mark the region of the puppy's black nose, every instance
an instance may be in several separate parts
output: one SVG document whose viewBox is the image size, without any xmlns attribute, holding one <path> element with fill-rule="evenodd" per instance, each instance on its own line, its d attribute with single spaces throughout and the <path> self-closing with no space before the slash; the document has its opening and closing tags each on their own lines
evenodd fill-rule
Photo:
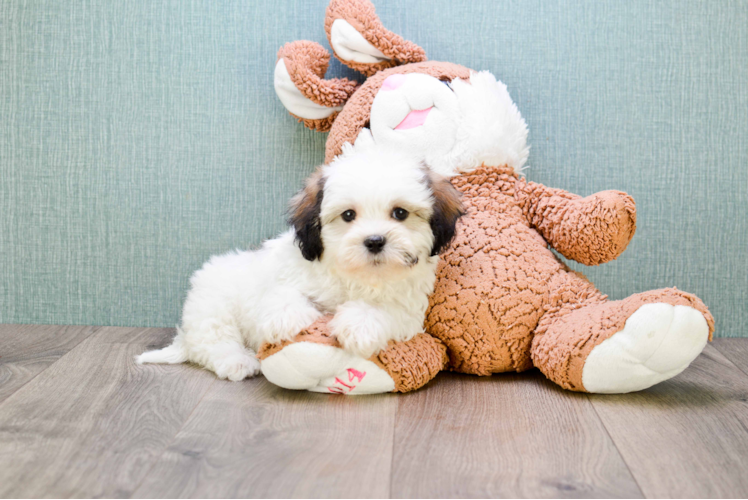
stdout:
<svg viewBox="0 0 748 500">
<path fill-rule="evenodd" d="M 382 251 L 383 247 L 385 246 L 386 240 L 383 236 L 377 235 L 367 237 L 364 241 L 364 246 L 372 253 L 376 254 Z"/>
</svg>

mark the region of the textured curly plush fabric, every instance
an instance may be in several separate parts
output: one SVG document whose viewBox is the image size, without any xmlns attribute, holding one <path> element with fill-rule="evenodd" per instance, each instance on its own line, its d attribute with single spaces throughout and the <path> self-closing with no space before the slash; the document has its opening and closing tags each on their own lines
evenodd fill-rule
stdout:
<svg viewBox="0 0 748 500">
<path fill-rule="evenodd" d="M 335 56 L 345 65 L 367 76 L 371 76 L 382 70 L 406 63 L 421 62 L 427 60 L 424 50 L 417 45 L 388 30 L 384 27 L 376 14 L 374 5 L 369 0 L 360 0 L 356 2 L 352 2 L 345 0 L 332 0 L 326 9 L 325 28 L 328 40 L 332 47 L 331 31 L 333 22 L 338 19 L 345 20 L 359 32 L 365 40 L 381 51 L 389 60 L 371 64 L 359 63 L 342 59 L 336 52 Z"/>
<path fill-rule="evenodd" d="M 445 346 L 438 340 L 428 334 L 420 334 L 407 342 L 398 342 L 390 341 L 387 347 L 370 359 L 386 371 L 393 379 L 395 383 L 395 392 L 408 392 L 420 388 L 432 379 L 447 366 L 448 358 Z"/>
<path fill-rule="evenodd" d="M 427 331 L 441 340 L 448 348 L 452 370 L 480 375 L 509 371 L 521 371 L 531 367 L 530 348 L 533 332 L 544 312 L 556 302 L 601 296 L 584 278 L 569 272 L 547 247 L 547 243 L 530 224 L 525 214 L 527 198 L 517 196 L 524 184 L 511 168 L 483 167 L 469 174 L 456 177 L 451 181 L 462 192 L 467 214 L 459 222 L 457 235 L 450 248 L 443 253 L 438 270 L 437 280 L 425 323 Z"/>
<path fill-rule="evenodd" d="M 558 251 L 566 257 L 589 266 L 598 265 L 614 259 L 624 251 L 634 234 L 636 227 L 636 210 L 633 198 L 621 191 L 603 191 L 586 198 L 558 189 L 549 188 L 529 181 L 518 186 L 517 197 L 521 202 L 525 216 L 530 224 Z"/>
<path fill-rule="evenodd" d="M 584 276 L 569 269 L 550 251 L 548 243 L 581 261 L 599 263 L 614 259 L 625 249 L 635 230 L 635 208 L 632 199 L 624 193 L 609 191 L 584 198 L 523 180 L 509 167 L 484 167 L 471 173 L 455 177 L 452 182 L 462 192 L 467 214 L 460 220 L 457 237 L 442 257 L 426 321 L 426 330 L 447 345 L 451 370 L 479 375 L 524 370 L 536 365 L 549 378 L 567 389 L 584 391 L 581 376 L 585 360 L 592 348 L 623 328 L 626 319 L 645 303 L 660 302 L 676 305 L 690 305 L 704 314 L 712 332 L 713 319 L 701 301 L 693 295 L 673 290 L 658 290 L 632 296 L 622 301 L 610 302 Z"/>
</svg>

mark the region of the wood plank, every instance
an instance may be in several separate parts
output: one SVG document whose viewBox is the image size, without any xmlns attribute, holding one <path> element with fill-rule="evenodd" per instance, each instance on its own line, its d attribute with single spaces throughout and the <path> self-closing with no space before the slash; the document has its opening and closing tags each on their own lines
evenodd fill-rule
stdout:
<svg viewBox="0 0 748 500">
<path fill-rule="evenodd" d="M 748 376 L 748 338 L 720 338 L 714 340 L 711 345 L 715 347 L 719 351 L 735 365 L 739 369 Z"/>
<path fill-rule="evenodd" d="M 521 374 L 504 374 L 484 378 L 455 374 L 441 374 L 424 390 L 400 396 L 396 423 L 393 465 L 392 497 L 641 497 L 641 493 L 585 395 L 561 390 L 535 370 Z"/>
<path fill-rule="evenodd" d="M 671 497 L 748 497 L 748 377 L 716 349 L 708 345 L 700 357 L 682 374 L 642 392 L 615 396 L 591 395 L 590 399 L 645 495 L 650 498 Z"/>
<path fill-rule="evenodd" d="M 221 498 L 250 497 L 307 497 L 311 498 L 366 497 L 387 498 L 389 493 L 394 421 L 398 396 L 389 394 L 373 396 L 339 396 L 284 390 L 259 377 L 243 383 L 220 383 L 208 393 L 147 479 L 135 493 L 135 497 L 198 497 Z"/>
<path fill-rule="evenodd" d="M 0 328 L 0 403 L 6 399 L 24 385 L 97 330 L 97 327 L 83 326 L 29 325 L 18 325 L 2 324 Z"/>
<path fill-rule="evenodd" d="M 149 471 L 203 396 L 216 379 L 211 373 L 188 366 L 136 366 L 133 357 L 147 347 L 165 345 L 174 334 L 173 329 L 102 328 L 0 404 L 0 497 L 127 497 Z"/>
</svg>

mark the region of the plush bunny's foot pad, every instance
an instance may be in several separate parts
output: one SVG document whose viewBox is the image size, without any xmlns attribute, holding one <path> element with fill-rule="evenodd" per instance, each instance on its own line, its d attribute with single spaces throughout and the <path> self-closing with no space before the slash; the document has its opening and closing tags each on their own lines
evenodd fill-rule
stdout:
<svg viewBox="0 0 748 500">
<path fill-rule="evenodd" d="M 331 317 L 327 316 L 320 319 L 291 340 L 277 344 L 264 344 L 258 353 L 263 374 L 273 384 L 289 389 L 350 395 L 392 392 L 407 392 L 420 388 L 435 377 L 437 373 L 445 368 L 448 361 L 445 345 L 427 334 L 420 334 L 405 342 L 390 342 L 386 348 L 368 360 L 351 354 L 343 349 L 329 331 L 328 323 Z"/>
<path fill-rule="evenodd" d="M 395 388 L 394 381 L 387 372 L 371 361 L 351 355 L 339 347 L 311 342 L 299 342 L 286 346 L 276 353 L 262 360 L 261 365 L 264 376 L 274 384 L 288 389 L 305 390 L 316 392 L 347 394 L 370 394 L 392 392 Z"/>
<path fill-rule="evenodd" d="M 694 308 L 683 305 L 672 305 L 665 303 L 644 304 L 629 317 L 623 329 L 595 347 L 586 360 L 582 376 L 585 389 L 593 393 L 626 393 L 645 389 L 679 374 L 701 353 L 709 338 L 709 327 L 703 314 Z"/>
</svg>

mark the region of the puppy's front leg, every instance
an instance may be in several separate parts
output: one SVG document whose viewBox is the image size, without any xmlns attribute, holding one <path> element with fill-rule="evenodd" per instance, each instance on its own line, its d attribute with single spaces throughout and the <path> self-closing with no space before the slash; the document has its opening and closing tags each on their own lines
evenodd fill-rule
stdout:
<svg viewBox="0 0 748 500">
<path fill-rule="evenodd" d="M 258 308 L 257 315 L 257 329 L 261 336 L 261 342 L 277 343 L 291 339 L 305 328 L 315 322 L 323 314 L 311 303 L 308 298 L 292 287 L 276 287 L 265 295 Z"/>
<path fill-rule="evenodd" d="M 374 306 L 362 301 L 350 301 L 339 306 L 334 317 L 329 324 L 331 330 L 345 350 L 367 359 L 387 346 L 388 340 L 393 337 L 395 325 L 392 316 L 382 308 Z"/>
</svg>

